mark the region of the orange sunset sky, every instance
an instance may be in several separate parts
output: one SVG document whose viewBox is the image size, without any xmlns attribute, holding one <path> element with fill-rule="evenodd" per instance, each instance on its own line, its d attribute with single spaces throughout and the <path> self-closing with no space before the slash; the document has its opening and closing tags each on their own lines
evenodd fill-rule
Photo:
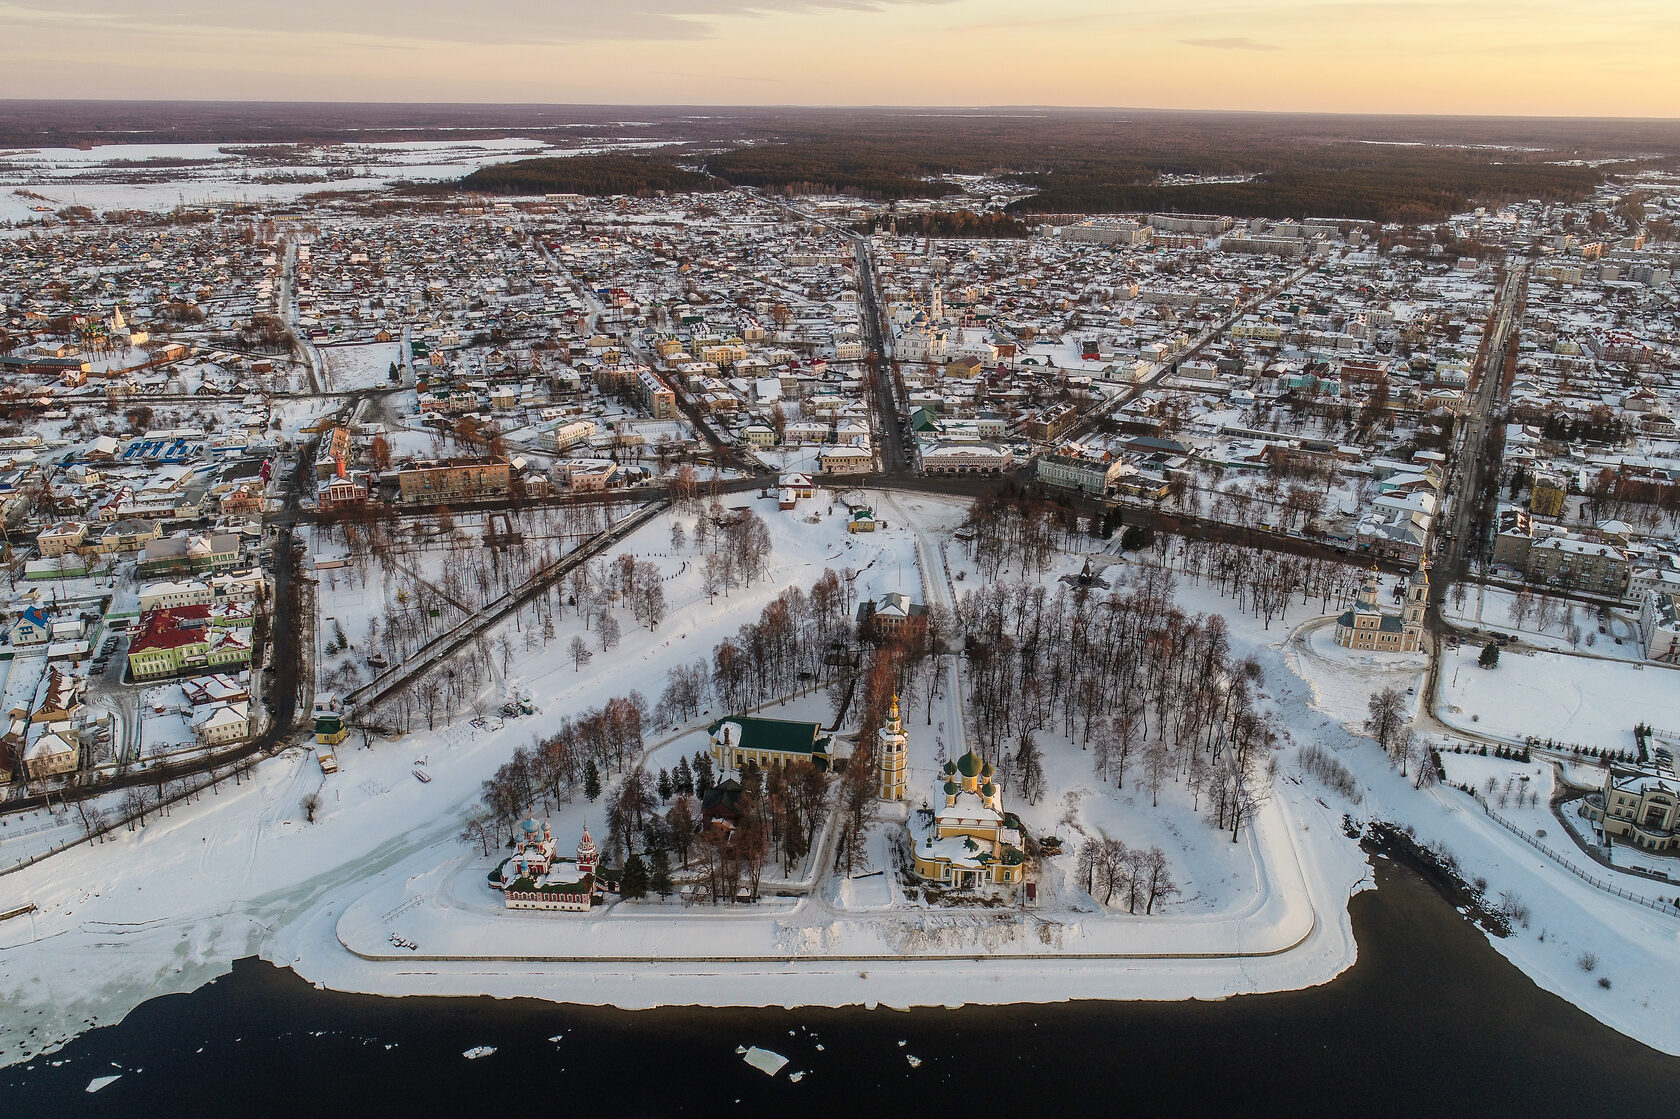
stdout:
<svg viewBox="0 0 1680 1119">
<path fill-rule="evenodd" d="M 0 97 L 752 104 L 1080 105 L 1356 112 L 1680 117 L 1680 0 L 1597 0 L 1577 2 L 1198 0 L 1169 4 L 1107 0 L 623 0 L 586 4 L 563 0 L 503 0 L 493 5 L 427 0 L 293 0 L 287 3 L 188 0 L 0 0 Z"/>
</svg>

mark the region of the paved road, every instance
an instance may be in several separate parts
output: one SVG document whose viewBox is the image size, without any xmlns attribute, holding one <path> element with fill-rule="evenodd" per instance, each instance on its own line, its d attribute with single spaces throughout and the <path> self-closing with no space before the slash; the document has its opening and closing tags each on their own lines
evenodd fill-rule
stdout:
<svg viewBox="0 0 1680 1119">
<path fill-rule="evenodd" d="M 900 385 L 896 362 L 890 361 L 890 342 L 879 302 L 878 287 L 869 238 L 852 232 L 856 264 L 856 275 L 866 346 L 873 356 L 872 369 L 876 395 L 877 449 L 882 471 L 889 475 L 910 470 L 910 456 L 905 437 L 909 413 L 899 395 Z"/>
<path fill-rule="evenodd" d="M 1481 550 L 1491 523 L 1491 510 L 1486 503 L 1487 487 L 1498 478 L 1499 463 L 1488 461 L 1489 443 L 1502 414 L 1503 378 L 1506 363 L 1518 344 L 1518 330 L 1526 293 L 1526 262 L 1519 263 L 1507 276 L 1490 319 L 1491 327 L 1476 376 L 1471 402 L 1456 442 L 1447 492 L 1452 501 L 1452 511 L 1435 564 L 1441 576 L 1432 580 L 1431 598 L 1438 609 L 1449 584 L 1465 577 L 1469 556 Z"/>
<path fill-rule="evenodd" d="M 306 365 L 306 374 L 312 394 L 323 393 L 321 374 L 322 365 L 314 344 L 305 336 L 297 333 L 299 315 L 296 301 L 295 282 L 297 259 L 297 244 L 295 236 L 288 237 L 286 255 L 282 265 L 280 283 L 277 289 L 277 304 L 287 326 L 295 334 L 298 350 Z"/>
</svg>

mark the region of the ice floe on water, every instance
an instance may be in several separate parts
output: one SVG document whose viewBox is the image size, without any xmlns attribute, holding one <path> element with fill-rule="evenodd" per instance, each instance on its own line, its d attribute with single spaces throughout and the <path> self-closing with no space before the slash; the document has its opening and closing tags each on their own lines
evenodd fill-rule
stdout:
<svg viewBox="0 0 1680 1119">
<path fill-rule="evenodd" d="M 774 1051 L 754 1046 L 745 1050 L 744 1059 L 746 1063 L 772 1077 L 776 1075 L 789 1063 L 788 1058 Z"/>
</svg>

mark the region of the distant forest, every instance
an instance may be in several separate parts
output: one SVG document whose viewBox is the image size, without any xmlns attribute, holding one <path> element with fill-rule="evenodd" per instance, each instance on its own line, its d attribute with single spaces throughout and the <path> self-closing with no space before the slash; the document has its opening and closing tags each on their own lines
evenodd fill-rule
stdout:
<svg viewBox="0 0 1680 1119">
<path fill-rule="evenodd" d="M 1480 131 L 1460 121 L 1250 116 L 1231 114 L 1141 114 L 1138 119 L 1110 122 L 1093 113 L 1021 113 L 975 118 L 935 115 L 878 119 L 840 134 L 795 136 L 781 143 L 762 142 L 708 159 L 708 170 L 734 183 L 793 193 L 836 187 L 879 199 L 943 196 L 955 188 L 941 176 L 990 175 L 1034 192 L 1008 207 L 1014 215 L 1171 210 L 1267 217 L 1340 217 L 1413 223 L 1438 219 L 1482 201 L 1580 199 L 1603 180 L 1598 169 L 1554 161 L 1579 158 L 1583 131 L 1562 129 L 1563 122 L 1480 122 Z M 1165 175 L 1254 175 L 1248 182 L 1161 185 Z M 1645 150 L 1680 152 L 1680 128 L 1670 127 L 1665 141 Z M 1640 127 L 1640 140 L 1657 139 Z"/>
<path fill-rule="evenodd" d="M 938 181 L 934 176 L 961 169 L 963 165 L 952 160 L 949 153 L 924 160 L 917 145 L 887 136 L 877 139 L 853 138 L 818 139 L 756 145 L 712 156 L 706 163 L 707 169 L 733 185 L 758 187 L 794 193 L 844 193 L 875 200 L 938 197 L 961 192 L 956 184 Z"/>
<path fill-rule="evenodd" d="M 1572 200 L 1584 197 L 1603 180 L 1599 170 L 1457 149 L 1348 144 L 1307 147 L 1249 145 L 1246 152 L 1207 151 L 1154 157 L 1093 145 L 1078 151 L 1043 149 L 1031 151 L 1000 143 L 984 149 L 931 152 L 926 143 L 837 140 L 755 145 L 707 158 L 708 175 L 678 167 L 675 156 L 611 154 L 523 160 L 482 168 L 459 181 L 459 188 L 498 194 L 574 193 L 597 196 L 752 186 L 783 194 L 849 194 L 880 201 L 947 196 L 961 191 L 956 184 L 934 177 L 940 174 L 993 174 L 1033 193 L 1008 205 L 1009 220 L 962 211 L 898 224 L 902 230 L 948 236 L 1022 236 L 1034 214 L 1146 211 L 1212 212 L 1247 217 L 1287 218 L 1316 217 L 1416 223 L 1434 221 L 1483 201 L 1495 203 L 1519 199 Z M 1247 182 L 1162 185 L 1158 176 L 1166 174 L 1255 174 Z"/>
<path fill-rule="evenodd" d="M 1122 169 L 1096 161 L 1022 177 L 1040 191 L 1010 206 L 1017 213 L 1152 211 L 1210 212 L 1245 217 L 1286 218 L 1316 217 L 1361 219 L 1412 224 L 1440 219 L 1480 202 L 1497 203 L 1521 199 L 1574 200 L 1587 196 L 1602 180 L 1601 173 L 1591 168 L 1533 163 L 1497 163 L 1453 149 L 1388 148 L 1346 145 L 1274 161 L 1289 164 L 1241 183 L 1159 184 L 1154 173 L 1126 183 Z"/>
<path fill-rule="evenodd" d="M 1645 166 L 1680 167 L 1680 122 L 1656 120 L 1349 116 L 1137 110 L 731 108 L 698 114 L 686 107 L 429 105 L 8 101 L 0 113 L 0 146 L 93 145 L 112 143 L 363 143 L 394 139 L 525 137 L 567 147 L 589 146 L 609 137 L 670 143 L 656 155 L 609 154 L 515 162 L 477 172 L 454 187 L 479 191 L 605 193 L 708 189 L 706 178 L 679 165 L 699 166 L 725 183 L 788 193 L 842 191 L 880 200 L 946 196 L 957 191 L 950 176 L 988 175 L 1010 183 L 1011 214 L 1030 224 L 1033 214 L 1170 210 L 1275 217 L 1342 217 L 1409 222 L 1430 221 L 1480 202 L 1581 198 L 1603 178 L 1586 160 L 1634 159 L 1612 167 L 1617 173 Z M 1161 185 L 1163 175 L 1253 175 L 1247 182 Z"/>
<path fill-rule="evenodd" d="M 656 192 L 700 192 L 722 190 L 727 185 L 705 174 L 683 169 L 669 159 L 652 156 L 613 153 L 528 159 L 482 167 L 460 180 L 460 188 L 495 194 L 573 193 L 587 196 L 638 195 Z"/>
<path fill-rule="evenodd" d="M 1146 114 L 1134 121 L 1105 120 L 1098 114 L 1021 111 L 973 118 L 939 113 L 864 115 L 862 119 L 800 114 L 797 128 L 782 120 L 772 134 L 758 135 L 752 118 L 725 124 L 745 146 L 702 154 L 693 148 L 634 158 L 606 156 L 517 162 L 483 170 L 461 182 L 468 189 L 520 192 L 632 193 L 684 189 L 678 160 L 699 166 L 728 185 L 755 187 L 788 195 L 844 193 L 879 201 L 944 197 L 961 192 L 949 176 L 990 176 L 1021 197 L 1008 206 L 1009 221 L 952 214 L 927 219 L 917 231 L 944 235 L 1020 236 L 1038 214 L 1146 211 L 1216 212 L 1245 217 L 1325 217 L 1416 223 L 1434 221 L 1482 202 L 1496 204 L 1517 199 L 1572 200 L 1586 196 L 1604 179 L 1601 170 L 1578 163 L 1584 150 L 1601 155 L 1619 143 L 1645 142 L 1645 156 L 1680 155 L 1680 128 L 1669 128 L 1666 142 L 1643 125 L 1619 141 L 1564 127 L 1575 122 L 1491 122 L 1251 116 L 1228 114 Z M 596 164 L 611 171 L 600 190 L 547 177 L 549 167 L 580 180 L 592 179 Z M 1252 175 L 1248 182 L 1164 184 L 1160 177 Z"/>
</svg>

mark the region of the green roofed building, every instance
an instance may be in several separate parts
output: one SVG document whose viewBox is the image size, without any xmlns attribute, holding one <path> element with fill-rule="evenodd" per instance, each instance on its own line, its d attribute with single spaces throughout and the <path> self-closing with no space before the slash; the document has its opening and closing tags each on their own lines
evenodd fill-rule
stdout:
<svg viewBox="0 0 1680 1119">
<path fill-rule="evenodd" d="M 1004 811 L 999 777 L 994 766 L 970 750 L 959 758 L 945 763 L 938 776 L 943 806 L 937 809 L 927 808 L 912 813 L 907 825 L 916 873 L 927 879 L 963 888 L 987 885 L 1016 886 L 1024 881 L 1026 862 L 1021 824 L 1015 813 Z"/>
<path fill-rule="evenodd" d="M 721 768 L 739 770 L 750 761 L 762 768 L 785 765 L 807 760 L 826 770 L 831 759 L 832 737 L 822 734 L 820 723 L 730 715 L 707 726 L 711 755 Z"/>
<path fill-rule="evenodd" d="M 317 744 L 336 745 L 344 741 L 348 734 L 348 729 L 341 715 L 335 712 L 323 712 L 316 715 L 314 723 Z"/>
</svg>

